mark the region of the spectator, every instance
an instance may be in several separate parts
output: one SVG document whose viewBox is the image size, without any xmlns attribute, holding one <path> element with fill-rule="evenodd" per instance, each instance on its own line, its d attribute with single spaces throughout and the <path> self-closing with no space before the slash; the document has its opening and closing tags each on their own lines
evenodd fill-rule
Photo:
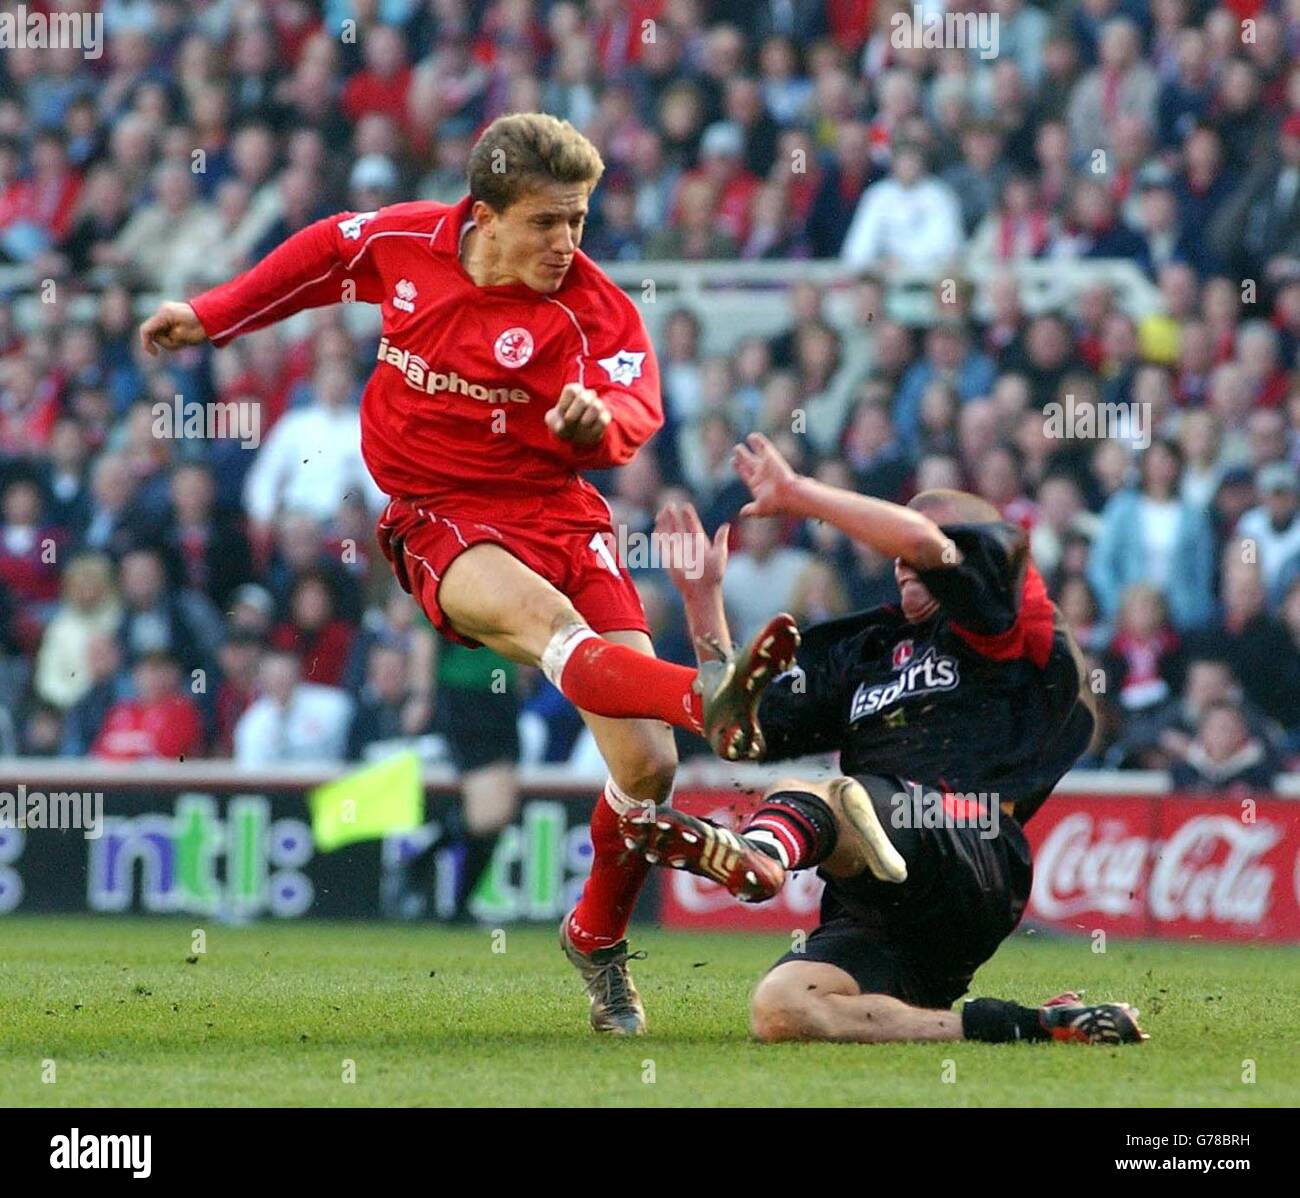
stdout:
<svg viewBox="0 0 1300 1198">
<path fill-rule="evenodd" d="M 106 558 L 96 555 L 80 555 L 68 564 L 62 580 L 62 603 L 45 629 L 37 656 L 34 689 L 41 700 L 61 710 L 69 708 L 81 700 L 95 683 L 86 666 L 91 639 L 98 635 L 115 636 L 122 618 L 122 610 L 114 590 L 111 564 Z"/>
<path fill-rule="evenodd" d="M 384 742 L 408 741 L 426 730 L 429 713 L 428 704 L 417 700 L 410 692 L 406 657 L 396 645 L 377 643 L 369 650 L 366 680 L 361 690 L 348 732 L 346 755 L 349 760 L 361 760 L 367 756 L 367 750 Z"/>
<path fill-rule="evenodd" d="M 1140 258 L 1153 278 L 1159 278 L 1162 268 L 1174 263 L 1193 262 L 1205 273 L 1215 268 L 1214 260 L 1201 249 L 1201 238 L 1181 227 L 1176 198 L 1171 186 L 1172 178 L 1162 166 L 1156 164 L 1143 170 L 1138 177 L 1141 233 L 1145 244 Z"/>
<path fill-rule="evenodd" d="M 1071 134 L 1076 146 L 1101 149 L 1104 153 L 1112 150 L 1116 123 L 1123 116 L 1133 116 L 1149 123 L 1154 119 L 1158 82 L 1154 72 L 1140 58 L 1140 32 L 1133 22 L 1123 17 L 1116 17 L 1104 25 L 1099 45 L 1099 65 L 1083 76 L 1070 96 L 1069 115 Z"/>
<path fill-rule="evenodd" d="M 214 699 L 214 757 L 230 758 L 234 747 L 234 730 L 240 718 L 257 697 L 256 685 L 265 645 L 262 635 L 251 629 L 235 625 L 223 642 L 218 652 L 219 680 Z"/>
<path fill-rule="evenodd" d="M 131 689 L 130 676 L 123 671 L 120 647 L 112 636 L 95 633 L 87 642 L 86 664 L 90 679 L 90 687 L 82 698 L 68 709 L 63 724 L 63 737 L 60 751 L 63 756 L 84 757 L 88 755 L 111 709 L 121 701 L 129 697 Z"/>
<path fill-rule="evenodd" d="M 1037 86 L 1043 70 L 1044 50 L 1049 33 L 1050 19 L 1041 9 L 1022 0 L 994 0 L 990 7 L 999 17 L 999 46 L 1001 55 L 1014 61 L 1020 72 L 1031 87 Z"/>
<path fill-rule="evenodd" d="M 714 224 L 720 196 L 715 181 L 708 177 L 683 178 L 677 198 L 674 227 L 652 234 L 647 246 L 647 256 L 652 259 L 683 259 L 694 260 L 735 258 L 740 247 L 735 239 Z"/>
<path fill-rule="evenodd" d="M 724 581 L 724 598 L 729 615 L 729 625 L 734 641 L 744 643 L 759 631 L 773 610 L 787 610 L 812 559 L 807 552 L 782 544 L 782 527 L 779 518 L 750 518 L 742 525 L 743 549 L 732 556 Z"/>
<path fill-rule="evenodd" d="M 1104 184 L 1093 179 L 1082 177 L 1076 182 L 1067 218 L 1057 232 L 1048 251 L 1050 257 L 1083 260 L 1123 257 L 1141 260 L 1145 249 L 1141 238 L 1123 223 L 1115 203 Z"/>
<path fill-rule="evenodd" d="M 266 542 L 274 522 L 288 510 L 308 513 L 326 523 L 336 517 L 345 494 L 358 489 L 376 511 L 386 501 L 366 469 L 360 453 L 360 418 L 353 401 L 354 381 L 347 367 L 326 364 L 317 370 L 313 382 L 313 401 L 310 406 L 287 413 L 275 426 L 262 444 L 245 482 L 244 501 L 256 541 Z"/>
<path fill-rule="evenodd" d="M 1078 484 L 1071 475 L 1063 473 L 1048 473 L 1037 487 L 1038 515 L 1031 534 L 1030 543 L 1033 559 L 1044 576 L 1053 576 L 1061 564 L 1067 539 L 1074 536 L 1082 536 L 1091 541 L 1096 534 L 1099 522 L 1095 516 L 1086 509 Z"/>
<path fill-rule="evenodd" d="M 1266 744 L 1251 732 L 1244 715 L 1230 703 L 1216 703 L 1208 706 L 1201 717 L 1196 736 L 1180 760 L 1171 769 L 1172 784 L 1179 790 L 1209 790 L 1230 795 L 1272 789 L 1276 766 Z"/>
<path fill-rule="evenodd" d="M 823 171 L 807 222 L 807 232 L 813 257 L 832 258 L 839 256 L 861 196 L 874 175 L 868 126 L 860 122 L 852 121 L 839 126 L 835 154 L 830 157 Z"/>
<path fill-rule="evenodd" d="M 261 697 L 255 700 L 238 720 L 234 732 L 235 761 L 243 767 L 263 769 L 277 765 L 329 762 L 343 759 L 353 702 L 339 689 L 301 681 L 300 661 L 291 653 L 276 650 L 265 655 L 258 674 Z"/>
<path fill-rule="evenodd" d="M 364 604 L 359 580 L 344 567 L 339 554 L 330 552 L 324 530 L 311 516 L 294 513 L 285 516 L 277 527 L 272 560 L 263 577 L 273 596 L 274 609 L 282 614 L 289 611 L 292 593 L 298 579 L 306 573 L 315 573 L 327 579 L 337 615 L 355 626 L 360 620 Z"/>
<path fill-rule="evenodd" d="M 158 198 L 157 202 L 138 210 L 112 242 L 103 245 L 95 256 L 97 264 L 121 268 L 135 283 L 173 294 L 187 294 L 189 277 L 201 272 L 202 256 L 207 247 L 216 243 L 220 233 L 220 222 L 216 212 L 197 196 L 193 173 L 178 164 L 164 164 L 157 169 L 154 183 Z"/>
<path fill-rule="evenodd" d="M 836 570 L 826 561 L 812 560 L 797 579 L 788 609 L 802 628 L 843 616 L 850 610 L 848 596 Z"/>
<path fill-rule="evenodd" d="M 1247 542 L 1234 540 L 1225 547 L 1222 558 L 1219 615 L 1212 625 L 1186 638 L 1189 656 L 1222 656 L 1230 664 L 1251 702 L 1271 717 L 1286 725 L 1295 718 L 1286 689 L 1288 641 L 1285 629 L 1267 610 L 1266 595 L 1257 561 Z"/>
<path fill-rule="evenodd" d="M 1185 413 L 1179 427 L 1180 437 L 1179 442 L 1185 463 L 1179 495 L 1185 502 L 1202 509 L 1209 509 L 1221 480 L 1223 472 L 1220 466 L 1221 446 L 1218 424 L 1212 412 L 1199 408 Z"/>
<path fill-rule="evenodd" d="M 897 502 L 902 494 L 911 474 L 911 464 L 896 437 L 886 396 L 869 394 L 858 401 L 845 433 L 842 449 L 844 461 L 852 468 L 852 476 L 847 485 L 864 494 Z"/>
<path fill-rule="evenodd" d="M 160 552 L 150 546 L 129 550 L 121 560 L 119 570 L 122 611 L 118 635 L 127 663 L 133 666 L 141 657 L 155 653 L 166 653 L 181 664 L 184 670 L 210 667 L 207 650 L 212 644 L 213 630 L 220 627 L 219 618 L 209 603 L 194 593 L 171 588 Z"/>
<path fill-rule="evenodd" d="M 957 253 L 961 245 L 962 221 L 959 201 L 947 184 L 926 173 L 925 151 L 915 144 L 903 143 L 894 148 L 890 176 L 870 185 L 863 194 L 843 243 L 840 260 L 848 270 L 859 271 L 896 265 L 915 270 L 942 269 Z"/>
<path fill-rule="evenodd" d="M 33 647 L 44 624 L 52 614 L 59 591 L 58 555 L 64 539 L 61 532 L 44 520 L 42 494 L 35 480 L 20 476 L 14 478 L 5 486 L 0 504 L 0 581 L 20 606 L 20 618 L 32 622 L 36 636 L 28 642 Z"/>
<path fill-rule="evenodd" d="M 1253 546 L 1257 554 L 1263 585 L 1275 604 L 1280 602 L 1285 567 L 1300 557 L 1300 479 L 1294 466 L 1284 462 L 1274 462 L 1262 467 L 1256 478 L 1256 490 L 1262 501 L 1261 505 L 1243 514 L 1236 527 L 1237 534 Z"/>
<path fill-rule="evenodd" d="M 16 354 L 0 364 L 0 456 L 42 451 L 47 447 L 58 412 L 57 393 L 34 360 L 25 354 Z"/>
<path fill-rule="evenodd" d="M 273 631 L 271 643 L 277 650 L 294 652 L 302 664 L 304 676 L 309 682 L 332 686 L 338 685 L 342 679 L 355 634 L 354 626 L 334 616 L 334 602 L 327 576 L 309 571 L 296 578 L 290 598 L 290 616 Z"/>
<path fill-rule="evenodd" d="M 1142 455 L 1140 487 L 1121 490 L 1106 505 L 1088 576 L 1108 620 L 1118 616 L 1121 597 L 1132 583 L 1147 582 L 1164 595 L 1175 628 L 1181 631 L 1202 627 L 1211 620 L 1213 564 L 1210 531 L 1202 512 L 1179 499 L 1178 489 L 1182 466 L 1181 451 L 1171 442 L 1156 442 Z"/>
<path fill-rule="evenodd" d="M 1037 258 L 1045 252 L 1051 236 L 1050 216 L 1039 200 L 1033 181 L 1024 175 L 1009 175 L 1001 181 L 996 207 L 986 212 L 975 231 L 968 257 L 968 266 L 974 274 L 991 271 L 995 265 L 1005 265 L 1019 260 Z"/>
<path fill-rule="evenodd" d="M 994 364 L 972 344 L 964 324 L 956 320 L 946 320 L 937 324 L 926 334 L 925 357 L 906 372 L 898 393 L 894 417 L 899 436 L 907 446 L 915 448 L 919 434 L 921 401 L 925 391 L 934 380 L 949 383 L 963 403 L 988 394 L 992 387 L 995 375 Z"/>
<path fill-rule="evenodd" d="M 1181 698 L 1164 708 L 1151 730 L 1156 735 L 1161 755 L 1145 763 L 1156 768 L 1164 768 L 1183 757 L 1191 747 L 1203 716 L 1213 704 L 1228 704 L 1242 713 L 1253 736 L 1266 739 L 1264 717 L 1245 698 L 1240 685 L 1226 662 L 1220 659 L 1204 658 L 1189 663 Z"/>
<path fill-rule="evenodd" d="M 1109 630 L 1100 620 L 1100 610 L 1095 597 L 1083 575 L 1067 573 L 1063 568 L 1055 598 L 1064 618 L 1083 650 L 1090 654 L 1097 655 L 1109 641 Z"/>
<path fill-rule="evenodd" d="M 198 462 L 177 467 L 171 478 L 171 511 L 161 542 L 176 563 L 175 576 L 183 580 L 185 586 L 208 595 L 223 609 L 236 589 L 254 580 L 254 570 L 249 542 L 234 520 L 215 506 L 215 484 L 210 470 Z"/>
<path fill-rule="evenodd" d="M 1118 618 L 1117 631 L 1109 646 L 1108 676 L 1114 679 L 1119 703 L 1128 712 L 1144 712 L 1161 705 L 1169 698 L 1178 667 L 1176 657 L 1179 647 L 1178 637 L 1169 625 L 1163 595 L 1150 584 L 1135 583 L 1125 591 Z"/>
<path fill-rule="evenodd" d="M 1174 75 L 1162 82 L 1157 103 L 1157 128 L 1159 144 L 1162 149 L 1174 151 L 1195 127 L 1209 116 L 1213 99 L 1212 79 L 1205 38 L 1201 30 L 1194 28 L 1181 28 L 1177 35 Z"/>
<path fill-rule="evenodd" d="M 965 125 L 961 135 L 962 162 L 944 172 L 943 179 L 958 197 L 966 236 L 973 234 L 1001 197 L 1008 173 L 1002 154 L 1001 128 L 994 120 L 974 120 Z"/>
<path fill-rule="evenodd" d="M 1300 757 L 1300 574 L 1292 578 L 1283 598 L 1281 615 L 1288 642 L 1272 680 L 1277 690 L 1277 701 L 1275 706 L 1279 713 L 1279 722 L 1283 725 L 1285 750 L 1291 755 L 1293 769 Z"/>
<path fill-rule="evenodd" d="M 94 757 L 113 760 L 145 760 L 174 759 L 180 761 L 201 755 L 204 747 L 201 716 L 197 704 L 180 687 L 180 674 L 176 660 L 163 651 L 154 651 L 141 656 L 132 670 L 135 697 L 118 701 L 109 710 L 90 750 Z"/>
<path fill-rule="evenodd" d="M 1197 126 L 1184 140 L 1181 172 L 1175 179 L 1175 195 L 1179 205 L 1180 223 L 1183 228 L 1208 232 L 1215 215 L 1234 190 L 1234 175 L 1224 167 L 1222 144 L 1217 133 L 1209 126 Z"/>
</svg>

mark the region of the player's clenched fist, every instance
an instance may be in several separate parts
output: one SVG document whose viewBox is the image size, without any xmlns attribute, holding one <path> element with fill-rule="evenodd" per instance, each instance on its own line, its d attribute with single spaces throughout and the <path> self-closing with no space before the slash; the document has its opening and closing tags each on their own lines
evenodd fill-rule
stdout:
<svg viewBox="0 0 1300 1198">
<path fill-rule="evenodd" d="M 545 413 L 545 424 L 557 438 L 583 446 L 593 446 L 600 441 L 611 421 L 612 416 L 606 404 L 590 389 L 574 382 L 565 386 L 556 405 Z"/>
<path fill-rule="evenodd" d="M 142 324 L 139 331 L 142 347 L 150 354 L 156 356 L 160 349 L 172 350 L 200 344 L 206 340 L 207 336 L 192 307 L 188 303 L 168 301 L 161 304 L 157 311 Z"/>
</svg>

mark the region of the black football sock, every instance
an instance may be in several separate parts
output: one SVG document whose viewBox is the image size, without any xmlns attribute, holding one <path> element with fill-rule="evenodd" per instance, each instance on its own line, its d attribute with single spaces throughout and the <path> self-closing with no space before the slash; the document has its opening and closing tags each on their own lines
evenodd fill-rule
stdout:
<svg viewBox="0 0 1300 1198">
<path fill-rule="evenodd" d="M 443 849 L 466 839 L 467 835 L 460 810 L 452 808 L 438 822 L 439 831 L 433 840 L 404 863 L 408 884 L 414 889 L 427 894 L 432 886 L 438 853 Z"/>
<path fill-rule="evenodd" d="M 819 864 L 831 855 L 837 843 L 837 828 L 834 815 L 825 801 L 810 792 L 782 791 L 766 797 L 741 831 L 742 837 L 756 848 L 779 861 L 789 870 L 807 869 Z"/>
<path fill-rule="evenodd" d="M 963 1035 L 965 1039 L 993 1043 L 1004 1043 L 1020 1041 L 1041 1041 L 1051 1039 L 1050 1033 L 1041 1025 L 1039 1009 L 1022 1006 L 1013 1002 L 992 998 L 980 998 L 967 1001 L 961 1011 Z"/>
<path fill-rule="evenodd" d="M 464 852 L 460 866 L 456 897 L 455 918 L 460 919 L 467 915 L 469 902 L 479 881 L 491 863 L 500 833 L 494 831 L 483 835 L 467 836 L 464 840 Z"/>
</svg>

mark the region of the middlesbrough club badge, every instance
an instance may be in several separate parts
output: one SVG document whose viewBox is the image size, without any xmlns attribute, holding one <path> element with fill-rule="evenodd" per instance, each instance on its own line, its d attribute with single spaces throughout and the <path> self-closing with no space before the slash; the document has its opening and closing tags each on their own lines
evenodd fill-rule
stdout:
<svg viewBox="0 0 1300 1198">
<path fill-rule="evenodd" d="M 896 671 L 901 669 L 910 662 L 914 654 L 913 639 L 907 639 L 900 642 L 894 647 L 892 657 L 892 669 Z"/>
<path fill-rule="evenodd" d="M 494 351 L 496 359 L 502 366 L 513 368 L 520 367 L 529 361 L 533 353 L 534 343 L 531 334 L 521 326 L 506 330 L 495 341 Z"/>
</svg>

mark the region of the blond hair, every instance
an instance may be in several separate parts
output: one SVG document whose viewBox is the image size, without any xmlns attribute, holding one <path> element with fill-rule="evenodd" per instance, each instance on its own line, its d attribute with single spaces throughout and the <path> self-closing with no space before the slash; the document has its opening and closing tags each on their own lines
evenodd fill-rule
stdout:
<svg viewBox="0 0 1300 1198">
<path fill-rule="evenodd" d="M 587 184 L 589 191 L 595 187 L 606 168 L 595 146 L 569 122 L 544 113 L 511 113 L 497 118 L 482 133 L 471 152 L 467 171 L 470 192 L 474 199 L 483 201 L 498 212 L 503 212 L 525 194 L 551 184 Z"/>
</svg>

